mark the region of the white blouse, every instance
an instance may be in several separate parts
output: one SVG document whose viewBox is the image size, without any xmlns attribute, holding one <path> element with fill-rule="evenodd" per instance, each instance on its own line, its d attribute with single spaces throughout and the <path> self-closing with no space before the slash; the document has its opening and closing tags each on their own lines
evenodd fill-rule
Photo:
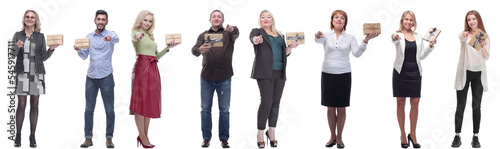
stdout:
<svg viewBox="0 0 500 149">
<path fill-rule="evenodd" d="M 334 30 L 324 33 L 324 38 L 315 38 L 316 43 L 323 44 L 325 53 L 324 55 L 324 59 L 322 67 L 322 71 L 326 73 L 333 74 L 340 74 L 347 73 L 351 72 L 349 57 L 350 52 L 354 57 L 359 57 L 363 54 L 366 49 L 367 44 L 363 42 L 358 46 L 356 38 L 352 35 L 348 34 L 343 31 L 337 40 L 336 34 Z"/>
<path fill-rule="evenodd" d="M 485 61 L 489 59 L 489 56 L 485 58 L 483 56 L 482 51 L 479 51 L 471 47 L 468 43 L 470 42 L 471 38 L 462 36 L 463 32 L 462 31 L 459 35 L 460 42 L 461 44 L 459 61 L 456 74 L 455 89 L 457 90 L 461 90 L 465 87 L 466 79 L 466 70 L 475 71 L 481 71 L 481 83 L 483 87 L 483 91 L 487 91 L 488 89 L 487 76 L 486 63 Z M 480 50 L 486 50 L 489 54 L 490 48 L 490 37 L 486 41 L 486 46 Z"/>
</svg>

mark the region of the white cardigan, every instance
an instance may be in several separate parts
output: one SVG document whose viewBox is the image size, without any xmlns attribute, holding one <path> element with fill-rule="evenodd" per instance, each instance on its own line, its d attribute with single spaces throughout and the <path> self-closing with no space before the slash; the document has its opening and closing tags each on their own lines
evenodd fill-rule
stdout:
<svg viewBox="0 0 500 149">
<path fill-rule="evenodd" d="M 424 40 L 423 40 L 421 35 L 415 32 L 414 35 L 415 40 L 417 48 L 416 57 L 417 63 L 419 70 L 421 76 L 422 74 L 422 69 L 420 60 L 424 59 L 431 53 L 434 48 L 430 47 L 428 42 Z M 398 34 L 401 39 L 392 41 L 394 45 L 395 43 L 396 49 L 396 57 L 394 63 L 394 67 L 398 73 L 401 73 L 402 66 L 404 61 L 405 53 L 404 55 L 405 49 L 405 38 L 403 33 L 395 33 L 391 35 L 391 41 L 394 34 Z"/>
<path fill-rule="evenodd" d="M 456 90 L 463 90 L 465 86 L 466 82 L 466 74 L 468 58 L 466 50 L 469 50 L 469 48 L 473 48 L 467 43 L 471 40 L 470 37 L 463 37 L 462 35 L 462 31 L 459 35 L 460 42 L 461 44 L 459 61 L 456 74 L 455 87 Z M 485 61 L 489 59 L 489 55 L 488 57 L 481 59 L 481 66 L 483 71 L 481 73 L 481 83 L 483 87 L 484 92 L 488 90 L 487 77 L 486 65 Z M 490 38 L 487 38 L 485 47 L 483 47 L 483 50 L 487 50 L 488 54 L 489 53 L 490 45 Z M 482 51 L 481 54 L 482 56 Z"/>
</svg>

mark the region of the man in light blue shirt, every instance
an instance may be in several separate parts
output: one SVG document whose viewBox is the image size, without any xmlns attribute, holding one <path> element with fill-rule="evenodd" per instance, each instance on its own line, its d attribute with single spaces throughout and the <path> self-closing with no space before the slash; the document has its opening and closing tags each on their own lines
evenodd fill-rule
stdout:
<svg viewBox="0 0 500 149">
<path fill-rule="evenodd" d="M 98 10 L 94 21 L 98 29 L 90 33 L 85 37 L 90 39 L 90 48 L 86 49 L 79 49 L 78 47 L 74 47 L 80 57 L 84 60 L 90 57 L 89 67 L 87 73 L 85 97 L 86 95 L 85 120 L 85 125 L 84 129 L 86 141 L 81 146 L 83 149 L 93 145 L 92 141 L 93 133 L 92 134 L 93 126 L 93 118 L 98 90 L 100 89 L 106 113 L 106 144 L 107 148 L 114 148 L 114 144 L 112 142 L 115 120 L 114 107 L 114 84 L 112 64 L 112 56 L 114 49 L 114 45 L 118 43 L 119 39 L 116 32 L 104 29 L 108 22 L 108 16 L 106 11 L 102 10 Z"/>
</svg>

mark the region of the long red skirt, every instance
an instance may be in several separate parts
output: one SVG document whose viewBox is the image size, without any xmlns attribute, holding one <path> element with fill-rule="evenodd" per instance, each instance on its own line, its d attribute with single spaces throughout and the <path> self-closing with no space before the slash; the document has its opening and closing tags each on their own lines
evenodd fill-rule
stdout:
<svg viewBox="0 0 500 149">
<path fill-rule="evenodd" d="M 161 83 L 159 71 L 157 65 L 157 61 L 156 57 L 152 56 L 144 55 L 138 55 L 132 74 L 132 92 L 130 108 L 130 114 L 137 114 L 145 117 L 156 118 L 160 118 L 161 112 Z"/>
</svg>

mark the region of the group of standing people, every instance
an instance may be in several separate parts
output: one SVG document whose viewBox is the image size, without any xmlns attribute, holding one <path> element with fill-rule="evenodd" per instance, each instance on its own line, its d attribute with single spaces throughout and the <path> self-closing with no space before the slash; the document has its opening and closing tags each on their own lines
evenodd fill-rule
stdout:
<svg viewBox="0 0 500 149">
<path fill-rule="evenodd" d="M 199 35 L 191 51 L 194 56 L 203 56 L 202 69 L 200 78 L 202 147 L 210 147 L 212 124 L 211 114 L 214 92 L 217 92 L 219 109 L 219 139 L 223 148 L 229 148 L 229 113 L 231 89 L 231 77 L 233 76 L 232 59 L 234 44 L 240 33 L 236 26 L 228 25 L 224 26 L 224 14 L 219 10 L 215 10 L 210 13 L 210 28 Z M 325 146 L 343 148 L 345 147 L 342 137 L 346 116 L 346 107 L 350 106 L 351 82 L 351 68 L 348 55 L 359 57 L 366 51 L 368 42 L 381 33 L 374 31 L 366 36 L 359 45 L 355 37 L 345 32 L 348 20 L 346 12 L 336 9 L 331 16 L 330 27 L 331 31 L 327 32 L 318 31 L 315 35 L 315 42 L 324 45 L 324 58 L 321 77 L 321 105 L 327 106 L 327 118 L 331 135 Z M 287 57 L 291 54 L 293 48 L 299 47 L 297 42 L 285 43 L 285 37 L 275 28 L 275 18 L 269 10 L 263 10 L 259 16 L 259 28 L 252 29 L 249 38 L 254 48 L 255 57 L 252 70 L 251 77 L 257 81 L 261 97 L 257 115 L 257 147 L 262 148 L 266 146 L 264 134 L 272 147 L 278 147 L 275 133 L 279 112 L 279 107 L 286 80 Z M 398 30 L 390 36 L 396 48 L 396 55 L 393 72 L 393 94 L 397 103 L 397 117 L 401 132 L 401 148 L 408 148 L 411 142 L 414 148 L 421 148 L 417 141 L 416 129 L 418 116 L 418 105 L 420 100 L 422 72 L 421 60 L 425 59 L 433 50 L 436 43 L 435 37 L 429 41 L 423 40 L 421 35 L 415 32 L 417 24 L 415 14 L 410 11 L 405 11 L 400 20 Z M 132 91 L 129 114 L 134 115 L 138 133 L 137 142 L 145 148 L 154 148 L 148 137 L 149 126 L 151 118 L 161 118 L 161 82 L 157 61 L 179 44 L 174 42 L 168 43 L 166 47 L 159 51 L 154 36 L 155 20 L 153 12 L 143 10 L 138 15 L 132 28 L 131 39 L 137 56 L 132 75 Z M 27 10 L 23 16 L 22 31 L 16 32 L 13 39 L 17 43 L 11 54 L 17 56 L 16 70 L 17 76 L 16 93 L 19 99 L 16 115 L 16 128 L 15 147 L 21 147 L 21 132 L 28 94 L 30 97 L 30 122 L 31 126 L 30 147 L 36 147 L 35 134 L 37 122 L 39 96 L 45 93 L 45 72 L 43 61 L 47 60 L 59 45 L 46 45 L 44 36 L 41 32 L 41 24 L 36 11 Z M 86 104 L 85 109 L 85 140 L 81 147 L 85 148 L 93 145 L 92 139 L 93 118 L 97 95 L 100 89 L 106 113 L 106 147 L 115 148 L 112 142 L 115 118 L 114 109 L 114 84 L 112 63 L 113 46 L 119 42 L 119 36 L 113 31 L 107 30 L 108 14 L 103 10 L 98 10 L 95 15 L 96 29 L 86 36 L 90 41 L 90 48 L 84 49 L 74 48 L 83 60 L 90 58 L 85 87 Z M 486 70 L 485 62 L 489 57 L 489 38 L 481 43 L 482 48 L 478 51 L 467 44 L 472 38 L 474 32 L 479 29 L 486 33 L 481 17 L 477 11 L 473 10 L 466 14 L 464 31 L 460 33 L 459 38 L 461 43 L 459 64 L 457 70 L 455 89 L 457 90 L 457 108 L 455 118 L 455 130 L 456 134 L 451 147 L 459 147 L 461 143 L 460 135 L 468 88 L 472 88 L 474 133 L 472 147 L 480 147 L 478 136 L 481 113 L 480 106 L 483 91 L 487 91 Z M 205 34 L 222 34 L 223 47 L 213 47 L 205 41 Z M 410 117 L 410 133 L 406 136 L 405 125 L 405 105 L 408 96 L 411 104 Z"/>
</svg>

